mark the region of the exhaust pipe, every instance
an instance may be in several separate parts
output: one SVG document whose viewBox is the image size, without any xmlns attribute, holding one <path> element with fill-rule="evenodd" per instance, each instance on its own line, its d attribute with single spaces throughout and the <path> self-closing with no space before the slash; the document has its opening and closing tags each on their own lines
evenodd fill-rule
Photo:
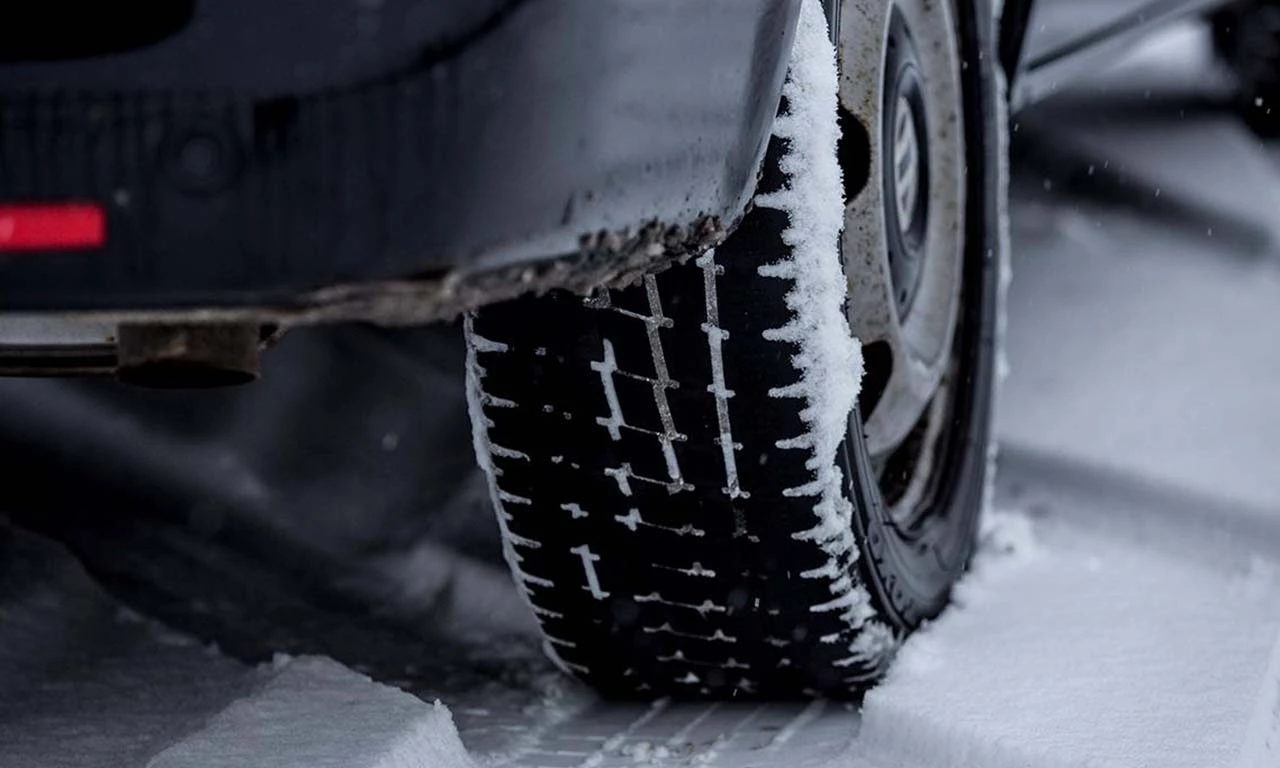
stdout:
<svg viewBox="0 0 1280 768">
<path fill-rule="evenodd" d="M 259 378 L 262 340 L 261 326 L 253 323 L 120 324 L 117 334 L 118 379 L 124 383 L 153 388 L 204 388 L 243 385 Z"/>
</svg>

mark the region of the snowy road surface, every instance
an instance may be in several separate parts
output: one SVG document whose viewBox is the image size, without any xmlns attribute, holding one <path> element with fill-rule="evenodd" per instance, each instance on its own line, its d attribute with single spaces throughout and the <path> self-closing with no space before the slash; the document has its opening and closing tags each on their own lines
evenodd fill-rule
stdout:
<svg viewBox="0 0 1280 768">
<path fill-rule="evenodd" d="M 551 768 L 668 765 L 888 768 L 1122 766 L 1272 768 L 1280 765 L 1280 406 L 1280 249 L 1275 222 L 1280 165 L 1221 108 L 1221 88 L 1198 67 L 1183 38 L 1151 55 L 1192 69 L 1150 66 L 1151 57 L 1019 120 L 1027 152 L 1014 186 L 1015 280 L 1011 296 L 1010 365 L 1000 426 L 1004 447 L 993 516 L 973 572 L 957 592 L 957 606 L 909 642 L 888 681 L 868 695 L 861 712 L 834 704 L 629 705 L 604 703 L 558 677 L 520 635 L 503 640 L 423 647 L 406 636 L 333 626 L 324 612 L 290 617 L 311 636 L 334 634 L 333 656 L 383 658 L 367 670 L 387 686 L 327 658 L 281 657 L 257 666 L 244 664 L 121 609 L 57 545 L 0 527 L 0 768 L 57 767 L 494 766 Z M 473 563 L 458 579 L 483 586 L 491 605 L 510 601 L 505 582 Z"/>
<path fill-rule="evenodd" d="M 0 626 L 0 766 L 447 766 L 484 765 L 551 768 L 663 765 L 913 768 L 1035 766 L 1271 766 L 1275 763 L 1275 691 L 1280 679 L 1272 647 L 1280 632 L 1280 521 L 1047 456 L 1014 451 L 1004 459 L 998 505 L 1026 511 L 997 518 L 984 536 L 982 556 L 957 596 L 958 606 L 909 643 L 888 682 L 870 694 L 860 715 L 839 704 L 635 705 L 602 703 L 539 667 L 530 647 L 524 693 L 417 681 L 427 700 L 443 696 L 459 729 L 443 710 L 323 658 L 285 658 L 251 668 L 122 610 L 51 544 L 21 533 L 5 547 L 6 577 L 0 588 L 5 621 Z M 1259 757 L 1239 763 L 1248 744 Z"/>
</svg>

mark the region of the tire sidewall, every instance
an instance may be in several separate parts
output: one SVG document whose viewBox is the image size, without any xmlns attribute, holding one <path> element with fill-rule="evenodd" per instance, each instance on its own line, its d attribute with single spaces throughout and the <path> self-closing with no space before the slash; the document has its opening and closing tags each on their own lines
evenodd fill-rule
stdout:
<svg viewBox="0 0 1280 768">
<path fill-rule="evenodd" d="M 1000 323 L 1000 267 L 1005 245 L 1001 236 L 1001 90 L 997 76 L 992 16 L 987 0 L 954 0 L 961 61 L 961 81 L 966 142 L 966 207 L 961 321 L 958 337 L 960 364 L 951 429 L 940 446 L 944 464 L 937 476 L 935 498 L 942 509 L 913 535 L 905 535 L 892 524 L 880 498 L 861 437 L 859 413 L 852 416 L 850 435 L 840 454 L 855 509 L 854 525 L 866 551 L 859 565 L 864 579 L 878 595 L 882 610 L 905 632 L 939 613 L 949 600 L 951 586 L 964 570 L 973 551 L 977 527 L 989 481 L 988 463 L 994 405 L 997 330 Z"/>
</svg>

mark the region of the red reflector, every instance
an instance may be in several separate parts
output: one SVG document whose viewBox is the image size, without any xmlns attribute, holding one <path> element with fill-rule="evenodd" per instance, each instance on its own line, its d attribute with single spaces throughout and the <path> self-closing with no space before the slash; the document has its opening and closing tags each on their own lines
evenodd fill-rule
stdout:
<svg viewBox="0 0 1280 768">
<path fill-rule="evenodd" d="M 90 203 L 67 203 L 63 204 L 0 204 L 0 252 L 61 250 L 101 248 L 106 243 L 106 228 L 105 213 L 100 206 Z"/>
</svg>

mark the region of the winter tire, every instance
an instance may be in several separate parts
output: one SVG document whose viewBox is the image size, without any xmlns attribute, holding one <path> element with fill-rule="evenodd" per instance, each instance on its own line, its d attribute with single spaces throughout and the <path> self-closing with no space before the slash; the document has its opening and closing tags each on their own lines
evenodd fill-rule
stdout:
<svg viewBox="0 0 1280 768">
<path fill-rule="evenodd" d="M 542 626 L 547 652 L 566 669 L 609 695 L 704 697 L 850 697 L 880 677 L 906 634 L 942 610 L 969 557 L 986 484 L 1000 257 L 998 156 L 1001 108 L 988 10 L 964 0 L 846 0 L 839 25 L 840 76 L 818 2 L 803 4 L 789 75 L 753 205 L 731 237 L 716 250 L 651 275 L 636 285 L 583 297 L 560 292 L 490 307 L 467 319 L 468 385 L 478 460 L 488 475 L 509 565 Z"/>
</svg>

